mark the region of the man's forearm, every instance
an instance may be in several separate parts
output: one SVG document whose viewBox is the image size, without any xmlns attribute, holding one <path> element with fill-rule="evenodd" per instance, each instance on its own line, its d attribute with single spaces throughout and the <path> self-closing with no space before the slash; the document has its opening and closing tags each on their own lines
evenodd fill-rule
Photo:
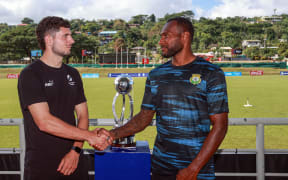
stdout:
<svg viewBox="0 0 288 180">
<path fill-rule="evenodd" d="M 88 130 L 89 124 L 89 119 L 87 103 L 85 102 L 82 103 L 75 106 L 75 111 L 77 115 L 78 123 L 77 122 L 77 127 L 81 129 Z M 75 141 L 73 145 L 79 147 L 83 148 L 83 144 L 84 142 L 82 141 Z"/>
<path fill-rule="evenodd" d="M 44 121 L 45 123 L 45 125 L 41 126 L 40 130 L 41 130 L 50 134 L 64 138 L 71 139 L 78 141 L 83 141 L 88 140 L 89 136 L 90 136 L 91 132 L 87 131 L 87 129 L 78 128 L 67 123 L 61 120 L 56 117 L 51 115 L 49 118 L 49 121 L 48 119 Z"/>
<path fill-rule="evenodd" d="M 89 124 L 89 120 L 87 119 L 82 118 L 81 120 L 81 117 L 78 121 L 78 123 L 77 127 L 81 129 L 88 130 Z M 73 145 L 73 146 L 77 146 L 78 147 L 83 148 L 84 141 L 75 141 Z"/>
<path fill-rule="evenodd" d="M 141 112 L 134 116 L 128 123 L 121 127 L 114 129 L 110 131 L 114 139 L 115 139 L 132 135 L 143 130 L 144 129 L 150 124 L 154 115 L 155 111 L 147 110 L 141 110 Z"/>
</svg>

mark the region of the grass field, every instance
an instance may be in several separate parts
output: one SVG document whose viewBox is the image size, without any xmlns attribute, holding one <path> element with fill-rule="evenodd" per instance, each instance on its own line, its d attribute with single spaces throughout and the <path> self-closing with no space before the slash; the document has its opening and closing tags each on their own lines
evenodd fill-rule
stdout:
<svg viewBox="0 0 288 180">
<path fill-rule="evenodd" d="M 288 77 L 276 75 L 252 76 L 244 76 L 250 69 L 244 69 L 242 77 L 227 77 L 228 94 L 230 111 L 229 118 L 233 118 L 256 117 L 260 118 L 273 117 L 288 117 L 287 91 L 288 89 Z M 112 101 L 115 94 L 114 84 L 114 78 L 107 78 L 107 72 L 118 72 L 123 71 L 128 72 L 143 71 L 142 69 L 132 69 L 126 70 L 116 69 L 83 69 L 78 70 L 81 72 L 94 72 L 99 73 L 102 78 L 96 79 L 83 79 L 84 87 L 88 103 L 90 118 L 113 118 L 112 111 Z M 0 88 L 0 118 L 20 118 L 22 117 L 18 101 L 17 88 L 17 80 L 0 78 L 1 87 Z M 256 128 L 253 126 L 230 126 L 226 137 L 220 148 L 255 148 L 255 134 Z M 265 148 L 270 149 L 288 149 L 288 126 L 270 126 L 265 128 Z M 18 136 L 18 127 L 0 127 L 0 147 L 19 147 Z M 138 112 L 141 104 L 144 91 L 145 78 L 134 78 L 134 87 L 132 93 L 134 104 L 134 114 Z M 156 133 L 155 127 L 148 127 L 146 130 L 136 135 L 136 140 L 148 140 L 151 148 L 153 144 Z M 268 74 L 279 74 L 280 69 L 267 69 Z M 253 107 L 247 108 L 243 107 L 248 98 Z M 223 71 L 239 71 L 239 69 L 229 69 Z M 9 71 L 0 72 L 1 77 Z M 119 107 L 121 99 L 117 101 Z M 21 70 L 14 69 L 15 73 Z M 148 68 L 143 70 L 149 72 Z M 88 148 L 87 143 L 84 147 Z M 264 75 L 266 70 L 264 68 Z"/>
</svg>

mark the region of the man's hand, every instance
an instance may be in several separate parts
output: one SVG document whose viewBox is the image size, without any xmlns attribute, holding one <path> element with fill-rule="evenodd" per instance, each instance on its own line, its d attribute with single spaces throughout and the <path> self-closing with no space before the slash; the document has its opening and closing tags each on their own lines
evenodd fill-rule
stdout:
<svg viewBox="0 0 288 180">
<path fill-rule="evenodd" d="M 113 138 L 110 135 L 109 131 L 108 131 L 104 129 L 96 129 L 92 131 L 91 136 L 88 141 L 89 145 L 98 150 L 102 150 L 101 151 L 105 149 L 113 142 Z"/>
<path fill-rule="evenodd" d="M 110 132 L 112 131 L 109 131 L 103 128 L 99 128 L 101 129 L 93 130 L 97 132 L 98 136 L 105 135 L 107 136 L 107 140 L 111 145 L 112 143 L 115 139 L 112 133 Z"/>
<path fill-rule="evenodd" d="M 57 171 L 63 174 L 64 175 L 70 175 L 76 170 L 78 165 L 79 159 L 80 154 L 79 154 L 73 150 L 72 150 L 66 154 L 62 159 L 58 167 Z"/>
<path fill-rule="evenodd" d="M 177 175 L 176 178 L 178 180 L 197 180 L 197 178 L 198 172 L 192 170 L 188 168 L 183 168 L 185 169 L 180 170 Z"/>
</svg>

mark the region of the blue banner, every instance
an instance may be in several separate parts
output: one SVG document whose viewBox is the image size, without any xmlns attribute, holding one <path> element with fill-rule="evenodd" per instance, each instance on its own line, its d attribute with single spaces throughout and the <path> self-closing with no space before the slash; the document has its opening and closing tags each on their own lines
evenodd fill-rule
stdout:
<svg viewBox="0 0 288 180">
<path fill-rule="evenodd" d="M 225 76 L 242 76 L 242 72 L 224 72 Z"/>
<path fill-rule="evenodd" d="M 31 56 L 34 57 L 38 57 L 42 56 L 42 50 L 31 50 Z"/>
<path fill-rule="evenodd" d="M 97 73 L 83 73 L 82 76 L 82 78 L 99 78 L 99 74 Z"/>
<path fill-rule="evenodd" d="M 280 75 L 288 75 L 288 71 L 282 71 L 281 70 Z"/>
<path fill-rule="evenodd" d="M 128 75 L 132 77 L 147 77 L 148 75 L 148 73 L 110 73 L 109 72 L 108 77 L 117 77 L 123 74 Z"/>
</svg>

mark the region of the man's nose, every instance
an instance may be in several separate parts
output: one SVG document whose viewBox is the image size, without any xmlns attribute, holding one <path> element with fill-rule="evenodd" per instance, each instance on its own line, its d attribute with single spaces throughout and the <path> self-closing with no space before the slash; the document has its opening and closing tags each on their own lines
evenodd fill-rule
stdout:
<svg viewBox="0 0 288 180">
<path fill-rule="evenodd" d="M 160 38 L 159 42 L 158 43 L 160 46 L 163 45 L 164 41 L 163 38 Z"/>
<path fill-rule="evenodd" d="M 74 44 L 75 42 L 73 38 L 71 38 L 71 44 Z"/>
</svg>

